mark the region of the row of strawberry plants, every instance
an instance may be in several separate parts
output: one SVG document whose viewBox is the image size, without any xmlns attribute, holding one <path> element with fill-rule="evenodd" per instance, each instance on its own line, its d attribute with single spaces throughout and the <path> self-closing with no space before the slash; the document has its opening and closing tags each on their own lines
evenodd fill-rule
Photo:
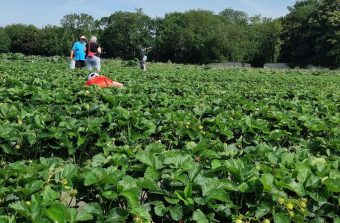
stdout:
<svg viewBox="0 0 340 223">
<path fill-rule="evenodd" d="M 117 138 L 119 143 L 139 142 L 150 138 L 161 138 L 167 140 L 170 147 L 175 147 L 187 139 L 196 140 L 200 134 L 204 134 L 209 138 L 219 139 L 223 141 L 234 142 L 242 137 L 244 143 L 249 144 L 264 141 L 277 145 L 291 146 L 304 139 L 324 146 L 330 144 L 330 149 L 336 151 L 339 116 L 335 113 L 338 109 L 337 98 L 328 96 L 319 98 L 315 95 L 308 95 L 314 92 L 307 90 L 305 94 L 296 96 L 290 101 L 284 98 L 286 92 L 271 92 L 265 88 L 266 94 L 246 91 L 249 85 L 238 85 L 233 82 L 224 92 L 230 91 L 221 98 L 220 94 L 222 86 L 214 86 L 215 94 L 203 92 L 203 98 L 195 100 L 199 93 L 195 92 L 189 84 L 186 89 L 190 94 L 182 96 L 167 94 L 182 90 L 183 86 L 170 86 L 167 82 L 159 88 L 158 94 L 140 94 L 135 97 L 136 93 L 144 89 L 134 89 L 132 93 L 120 92 L 100 92 L 96 89 L 84 90 L 77 80 L 70 88 L 51 89 L 48 80 L 38 79 L 34 77 L 32 85 L 25 84 L 21 87 L 3 89 L 4 102 L 0 107 L 2 118 L 9 123 L 2 130 L 2 138 L 7 139 L 2 147 L 11 155 L 16 152 L 13 144 L 20 146 L 25 143 L 29 148 L 37 146 L 37 157 L 44 155 L 52 147 L 58 150 L 67 148 L 71 155 L 84 144 L 93 144 L 93 139 L 100 138 L 110 141 L 112 137 Z M 146 84 L 145 91 L 156 90 Z M 25 100 L 12 102 L 12 93 L 15 100 L 20 98 Z M 60 134 L 65 131 L 69 131 L 69 135 Z M 65 83 L 64 77 L 58 81 Z M 39 83 L 40 87 L 35 87 L 35 83 Z M 237 86 L 237 91 L 231 88 Z M 301 100 L 297 97 L 307 97 Z M 257 99 L 252 100 L 249 95 Z M 31 84 L 33 79 L 28 79 Z"/>
<path fill-rule="evenodd" d="M 135 222 L 170 222 L 183 220 L 201 222 L 224 222 L 238 219 L 255 222 L 272 219 L 276 222 L 302 222 L 307 219 L 317 222 L 333 219 L 337 220 L 338 213 L 339 191 L 338 183 L 340 178 L 338 170 L 340 159 L 327 160 L 323 157 L 310 156 L 307 149 L 300 148 L 296 154 L 281 148 L 275 150 L 265 145 L 238 149 L 234 146 L 217 145 L 211 150 L 206 149 L 203 141 L 198 144 L 190 142 L 184 149 L 167 151 L 164 145 L 156 143 L 150 144 L 146 148 L 122 146 L 96 155 L 80 167 L 71 162 L 53 158 L 30 161 L 20 161 L 3 166 L 0 172 L 2 188 L 0 192 L 3 214 L 9 214 L 2 219 L 14 218 L 18 221 L 47 222 L 47 220 L 62 222 L 72 222 L 93 220 L 111 222 L 131 222 L 134 218 Z"/>
</svg>

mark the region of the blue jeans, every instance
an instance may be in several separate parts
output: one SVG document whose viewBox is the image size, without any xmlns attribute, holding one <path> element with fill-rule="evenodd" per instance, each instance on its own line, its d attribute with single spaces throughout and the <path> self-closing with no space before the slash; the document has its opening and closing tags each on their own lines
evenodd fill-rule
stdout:
<svg viewBox="0 0 340 223">
<path fill-rule="evenodd" d="M 89 71 L 92 71 L 93 68 L 95 68 L 97 72 L 100 72 L 101 65 L 100 64 L 100 58 L 96 56 L 92 56 L 94 57 L 87 57 L 86 60 L 87 67 Z"/>
</svg>

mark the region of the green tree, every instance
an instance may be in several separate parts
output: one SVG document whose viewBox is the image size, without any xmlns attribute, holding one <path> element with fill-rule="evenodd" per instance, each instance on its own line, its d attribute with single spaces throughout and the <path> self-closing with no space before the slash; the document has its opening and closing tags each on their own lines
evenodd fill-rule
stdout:
<svg viewBox="0 0 340 223">
<path fill-rule="evenodd" d="M 340 67 L 340 0 L 323 0 L 319 6 L 311 15 L 309 20 L 310 32 L 311 39 L 313 40 L 312 49 L 312 55 L 311 62 L 312 64 L 330 67 Z"/>
<path fill-rule="evenodd" d="M 153 53 L 157 56 L 155 56 L 157 60 L 164 61 L 170 60 L 174 62 L 183 62 L 184 58 L 184 36 L 183 36 L 185 28 L 184 17 L 182 13 L 176 13 L 167 14 L 163 19 L 158 19 L 156 22 L 157 26 L 156 31 L 155 47 Z"/>
<path fill-rule="evenodd" d="M 249 18 L 247 14 L 247 13 L 229 8 L 227 8 L 219 13 L 219 15 L 225 18 L 228 22 L 232 22 L 233 23 L 246 25 L 248 22 Z"/>
<path fill-rule="evenodd" d="M 105 56 L 110 57 L 120 57 L 126 59 L 132 59 L 136 57 L 140 57 L 142 49 L 150 48 L 152 46 L 154 29 L 153 28 L 153 23 L 150 17 L 144 14 L 141 9 L 140 9 L 135 12 L 117 12 L 108 17 L 101 18 L 100 26 L 102 29 L 100 36 L 100 40 L 104 50 Z"/>
<path fill-rule="evenodd" d="M 158 58 L 162 61 L 170 60 L 175 62 L 198 63 L 204 63 L 217 60 L 227 60 L 235 58 L 242 59 L 242 55 L 239 58 L 237 50 L 233 50 L 239 45 L 235 38 L 239 33 L 235 26 L 231 28 L 232 24 L 227 24 L 222 16 L 214 15 L 212 12 L 203 10 L 192 10 L 184 13 L 173 13 L 167 14 L 163 20 L 161 21 L 156 33 L 156 48 L 158 52 Z"/>
<path fill-rule="evenodd" d="M 62 18 L 60 23 L 61 23 L 62 28 L 64 28 L 65 34 L 69 36 L 67 37 L 73 41 L 79 39 L 80 35 L 84 35 L 88 38 L 92 35 L 97 35 L 98 31 L 97 22 L 92 16 L 84 13 L 78 14 L 73 13 L 75 14 L 70 14 L 66 15 Z"/>
<path fill-rule="evenodd" d="M 225 32 L 223 39 L 224 39 L 224 50 L 223 54 L 226 61 L 245 61 L 251 46 L 250 44 L 249 25 L 248 23 L 249 19 L 246 13 L 241 11 L 236 11 L 231 9 L 227 9 L 218 14 L 222 17 L 225 24 L 224 26 Z"/>
<path fill-rule="evenodd" d="M 5 27 L 5 31 L 11 40 L 11 44 L 10 51 L 16 53 L 16 52 L 20 52 L 26 54 L 37 54 L 38 52 L 38 42 L 39 34 L 40 30 L 36 27 L 32 25 L 14 24 L 15 25 L 10 25 Z"/>
<path fill-rule="evenodd" d="M 68 55 L 70 51 L 70 45 L 73 43 L 67 38 L 69 37 L 67 32 L 64 28 L 56 26 L 47 26 L 43 28 L 42 27 L 40 34 L 38 44 L 39 42 L 39 54 L 42 55 L 46 56 L 63 55 Z"/>
<path fill-rule="evenodd" d="M 6 32 L 3 28 L 0 28 L 0 37 L 1 41 L 0 48 L 0 53 L 6 53 L 10 51 L 11 44 L 11 40 L 7 33 Z"/>
<path fill-rule="evenodd" d="M 226 49 L 226 40 L 225 42 L 226 30 L 223 21 L 217 16 L 212 13 L 213 12 L 202 10 L 192 10 L 184 13 L 185 29 L 183 34 L 184 40 L 184 54 L 186 62 L 193 63 L 205 63 L 207 62 L 221 59 Z"/>
<path fill-rule="evenodd" d="M 280 20 L 278 19 L 273 20 L 269 18 L 262 18 L 259 16 L 255 16 L 250 19 L 250 23 L 248 26 L 248 34 L 249 42 L 247 54 L 246 61 L 250 62 L 253 66 L 261 67 L 267 62 L 277 62 L 279 55 L 281 47 L 281 43 L 280 36 L 282 28 Z"/>
<path fill-rule="evenodd" d="M 317 8 L 319 4 L 319 0 L 305 0 L 301 1 L 297 1 L 294 6 L 288 8 L 290 13 L 282 19 L 282 26 L 283 28 L 281 37 L 282 41 L 282 49 L 281 53 L 280 60 L 287 62 L 294 66 L 297 65 L 301 66 L 305 66 L 312 61 L 313 50 L 311 46 L 313 47 L 314 41 L 311 35 L 310 29 L 309 22 L 313 14 Z"/>
</svg>

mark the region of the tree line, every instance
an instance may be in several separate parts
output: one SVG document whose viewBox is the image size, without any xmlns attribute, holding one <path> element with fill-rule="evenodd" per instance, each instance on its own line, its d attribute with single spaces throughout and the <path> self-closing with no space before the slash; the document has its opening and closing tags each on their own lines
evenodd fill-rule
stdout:
<svg viewBox="0 0 340 223">
<path fill-rule="evenodd" d="M 0 52 L 17 52 L 29 55 L 41 55 L 45 56 L 68 55 L 74 41 L 81 35 L 97 35 L 103 50 L 103 57 L 129 59 L 140 58 L 143 53 L 147 53 L 149 59 L 164 62 L 171 61 L 177 63 L 194 63 L 199 64 L 223 61 L 249 62 L 254 66 L 261 66 L 266 62 L 284 62 L 294 66 L 304 67 L 309 64 L 334 68 L 340 66 L 340 0 L 300 0 L 290 7 L 287 15 L 280 18 L 274 19 L 257 16 L 250 17 L 244 12 L 228 8 L 217 14 L 204 10 L 191 10 L 183 13 L 177 12 L 167 14 L 162 18 L 151 18 L 140 9 L 133 12 L 115 12 L 109 16 L 96 20 L 91 15 L 85 14 L 72 14 L 66 15 L 62 18 L 59 26 L 53 26 L 49 25 L 42 28 L 38 28 L 32 25 L 14 24 L 4 27 L 0 27 Z"/>
</svg>

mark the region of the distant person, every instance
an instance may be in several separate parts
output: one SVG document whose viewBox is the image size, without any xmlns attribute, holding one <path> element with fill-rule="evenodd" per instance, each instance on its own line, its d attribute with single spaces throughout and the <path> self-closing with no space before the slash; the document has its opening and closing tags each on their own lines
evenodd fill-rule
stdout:
<svg viewBox="0 0 340 223">
<path fill-rule="evenodd" d="M 140 68 L 144 71 L 146 71 L 146 64 L 147 56 L 145 55 L 144 54 L 140 62 Z"/>
<path fill-rule="evenodd" d="M 85 36 L 81 36 L 79 41 L 76 41 L 73 45 L 70 55 L 70 59 L 75 61 L 75 68 L 81 68 L 86 66 L 85 58 L 86 42 L 86 38 Z"/>
<path fill-rule="evenodd" d="M 123 87 L 123 84 L 120 83 L 112 80 L 105 76 L 100 75 L 97 73 L 90 73 L 88 77 L 88 81 L 84 84 L 87 86 L 94 85 L 96 85 L 102 88 L 111 87 L 116 87 L 118 88 Z"/>
<path fill-rule="evenodd" d="M 99 73 L 101 68 L 100 61 L 100 57 L 99 57 L 102 51 L 98 44 L 97 43 L 97 37 L 93 36 L 92 36 L 88 43 L 86 45 L 86 63 L 89 71 L 91 72 L 93 68 L 95 68 L 97 72 L 98 73 Z"/>
</svg>

